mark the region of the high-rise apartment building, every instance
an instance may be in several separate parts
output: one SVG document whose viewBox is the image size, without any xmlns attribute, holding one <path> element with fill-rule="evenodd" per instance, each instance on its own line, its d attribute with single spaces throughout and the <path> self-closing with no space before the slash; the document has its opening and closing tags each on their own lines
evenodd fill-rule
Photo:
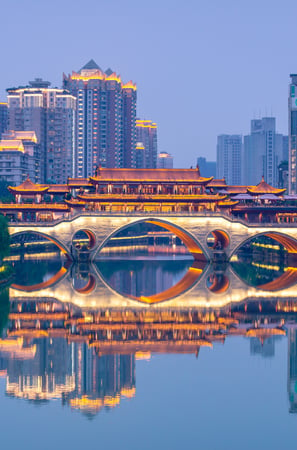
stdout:
<svg viewBox="0 0 297 450">
<path fill-rule="evenodd" d="M 157 168 L 165 168 L 169 169 L 173 168 L 173 158 L 170 153 L 164 152 L 160 152 L 157 157 Z"/>
<path fill-rule="evenodd" d="M 219 135 L 217 139 L 217 156 L 216 173 L 216 177 L 220 179 L 225 178 L 227 184 L 234 185 L 238 185 L 242 184 L 241 170 L 242 170 L 242 135 Z"/>
<path fill-rule="evenodd" d="M 16 88 L 7 89 L 8 95 L 8 107 L 9 129 L 16 130 L 35 131 L 39 145 L 40 143 L 42 165 L 41 170 L 41 182 L 63 183 L 67 182 L 67 177 L 74 176 L 75 115 L 76 105 L 76 98 L 63 89 L 54 88 L 50 88 L 50 83 L 41 79 L 36 79 L 33 81 L 29 82 L 29 86 Z"/>
<path fill-rule="evenodd" d="M 0 140 L 1 138 L 2 133 L 6 131 L 8 126 L 8 104 L 4 102 L 0 102 Z"/>
<path fill-rule="evenodd" d="M 146 120 L 136 119 L 136 142 L 142 142 L 145 150 L 145 158 L 143 168 L 157 168 L 157 124 L 152 122 L 151 120 Z"/>
<path fill-rule="evenodd" d="M 288 134 L 289 136 L 289 194 L 297 194 L 297 184 L 296 180 L 297 176 L 296 154 L 297 150 L 297 74 L 290 74 L 291 82 L 289 86 L 288 112 L 289 124 Z"/>
<path fill-rule="evenodd" d="M 7 181 L 11 185 L 16 186 L 20 184 L 29 176 L 32 181 L 39 184 L 41 180 L 40 175 L 40 147 L 37 141 L 36 135 L 34 131 L 9 131 L 11 132 L 2 133 L 2 138 L 0 141 L 0 179 Z"/>
<path fill-rule="evenodd" d="M 123 84 L 120 77 L 109 69 L 105 72 L 91 59 L 82 69 L 67 76 L 63 75 L 63 86 L 71 92 L 77 99 L 76 128 L 76 170 L 75 177 L 88 177 L 93 175 L 97 166 L 108 167 L 135 167 L 136 163 L 135 158 L 136 134 L 135 130 L 136 114 L 136 85 L 131 82 Z"/>
<path fill-rule="evenodd" d="M 145 154 L 145 148 L 143 143 L 141 142 L 137 142 L 136 145 L 135 156 L 136 164 L 136 168 L 145 168 L 145 159 L 146 161 Z"/>
<path fill-rule="evenodd" d="M 205 157 L 198 157 L 197 160 L 197 164 L 203 177 L 207 177 L 205 178 L 212 177 L 216 178 L 216 162 L 212 161 L 207 161 Z"/>
<path fill-rule="evenodd" d="M 278 186 L 278 166 L 283 159 L 286 153 L 286 138 L 281 134 L 276 133 L 276 121 L 274 117 L 265 117 L 261 119 L 256 119 L 251 121 L 251 134 L 244 137 L 243 177 L 243 183 L 247 185 L 257 185 L 260 181 L 262 176 L 264 176 L 265 181 L 272 186 Z"/>
</svg>

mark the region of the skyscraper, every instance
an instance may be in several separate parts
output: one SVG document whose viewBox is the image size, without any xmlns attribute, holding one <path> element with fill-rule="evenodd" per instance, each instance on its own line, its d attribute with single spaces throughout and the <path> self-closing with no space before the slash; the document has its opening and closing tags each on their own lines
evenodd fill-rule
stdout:
<svg viewBox="0 0 297 450">
<path fill-rule="evenodd" d="M 32 181 L 36 183 L 40 183 L 40 146 L 37 142 L 35 131 L 10 131 L 2 134 L 2 138 L 0 141 L 0 178 L 7 181 L 12 185 L 16 186 L 22 183 L 29 176 Z"/>
<path fill-rule="evenodd" d="M 289 86 L 288 112 L 289 124 L 288 134 L 289 136 L 289 194 L 297 194 L 297 185 L 296 181 L 297 175 L 296 159 L 297 141 L 297 74 L 290 74 L 291 82 Z"/>
<path fill-rule="evenodd" d="M 145 158 L 143 168 L 157 168 L 157 124 L 152 122 L 151 120 L 146 120 L 136 119 L 136 142 L 142 142 L 145 150 Z"/>
<path fill-rule="evenodd" d="M 207 177 L 206 178 L 213 176 L 215 179 L 216 175 L 216 162 L 211 161 L 207 161 L 205 157 L 198 157 L 197 160 L 197 164 L 203 177 Z"/>
<path fill-rule="evenodd" d="M 110 69 L 105 72 L 92 60 L 77 72 L 72 72 L 70 76 L 63 75 L 63 86 L 71 92 L 77 98 L 76 129 L 76 177 L 88 177 L 94 174 L 95 170 L 98 165 L 105 167 L 136 167 L 135 156 L 136 135 L 135 131 L 136 111 L 136 86 L 131 82 L 123 84 L 120 77 Z"/>
<path fill-rule="evenodd" d="M 1 138 L 1 134 L 7 130 L 8 124 L 8 107 L 7 103 L 3 102 L 0 102 L 0 140 Z"/>
<path fill-rule="evenodd" d="M 272 117 L 265 117 L 261 119 L 256 119 L 251 121 L 251 134 L 244 137 L 243 179 L 243 183 L 247 185 L 257 185 L 263 175 L 265 180 L 269 184 L 276 186 L 278 185 L 278 166 L 284 157 L 285 149 L 285 138 L 283 135 L 276 133 L 276 120 Z"/>
<path fill-rule="evenodd" d="M 137 142 L 136 145 L 135 155 L 136 157 L 136 168 L 144 168 L 145 166 L 145 148 L 143 143 L 141 142 Z"/>
<path fill-rule="evenodd" d="M 216 174 L 217 178 L 225 178 L 227 184 L 234 185 L 240 185 L 242 182 L 241 172 L 242 168 L 242 135 L 219 135 L 217 139 L 217 157 Z"/>
<path fill-rule="evenodd" d="M 7 89 L 8 97 L 9 129 L 17 131 L 35 131 L 40 146 L 42 167 L 41 168 L 41 182 L 63 183 L 67 182 L 67 177 L 73 176 L 74 158 L 74 139 L 76 99 L 66 91 L 62 89 L 50 88 L 50 83 L 41 79 L 36 79 L 33 81 L 29 82 L 29 86 L 16 88 Z"/>
<path fill-rule="evenodd" d="M 173 158 L 170 153 L 165 152 L 161 152 L 158 154 L 157 161 L 157 168 L 173 168 Z"/>
</svg>

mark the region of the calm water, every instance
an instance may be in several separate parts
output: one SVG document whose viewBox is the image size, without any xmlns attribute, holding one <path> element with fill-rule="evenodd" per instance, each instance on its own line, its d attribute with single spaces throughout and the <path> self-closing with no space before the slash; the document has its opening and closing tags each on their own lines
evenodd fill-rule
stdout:
<svg viewBox="0 0 297 450">
<path fill-rule="evenodd" d="M 17 276 L 10 288 L 1 289 L 0 308 L 2 339 L 0 343 L 1 440 L 3 448 L 44 449 L 58 448 L 163 449 L 171 448 L 234 449 L 293 448 L 297 435 L 297 296 L 295 270 L 271 256 L 265 258 L 243 254 L 229 266 L 203 267 L 185 255 L 132 258 L 128 257 L 102 259 L 94 265 L 70 266 L 60 258 L 38 260 L 23 258 L 12 262 Z M 211 308 L 194 306 L 196 301 L 210 301 Z M 162 292 L 168 293 L 165 301 L 158 302 Z M 183 301 L 182 308 L 174 307 L 179 301 Z M 183 287 L 174 291 L 173 285 Z"/>
</svg>

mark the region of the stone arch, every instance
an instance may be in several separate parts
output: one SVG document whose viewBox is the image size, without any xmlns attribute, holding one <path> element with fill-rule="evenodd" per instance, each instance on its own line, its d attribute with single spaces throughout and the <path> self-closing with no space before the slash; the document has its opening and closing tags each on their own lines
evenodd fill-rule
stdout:
<svg viewBox="0 0 297 450">
<path fill-rule="evenodd" d="M 14 289 L 21 291 L 28 292 L 32 292 L 40 290 L 45 289 L 52 286 L 58 282 L 65 276 L 69 269 L 63 266 L 55 275 L 48 280 L 34 285 L 28 286 L 19 285 L 15 283 L 12 283 L 11 286 Z"/>
<path fill-rule="evenodd" d="M 71 242 L 73 243 L 74 236 L 79 232 L 84 232 L 87 236 L 89 240 L 88 250 L 93 250 L 96 244 L 96 237 L 93 231 L 90 230 L 86 228 L 81 228 L 83 229 L 77 229 L 74 233 L 72 237 Z"/>
<path fill-rule="evenodd" d="M 212 230 L 207 236 L 212 235 L 214 239 L 214 244 L 212 248 L 214 249 L 218 247 L 218 244 L 220 244 L 220 248 L 222 249 L 226 249 L 229 245 L 230 243 L 230 239 L 227 233 L 223 230 L 219 229 L 214 229 L 216 230 Z"/>
<path fill-rule="evenodd" d="M 31 234 L 38 235 L 42 237 L 43 237 L 56 245 L 61 251 L 64 254 L 69 258 L 71 259 L 70 253 L 69 252 L 65 246 L 58 240 L 47 234 L 39 231 L 31 230 L 23 230 L 25 231 L 20 231 L 12 234 L 10 235 L 11 237 L 16 236 L 23 234 Z"/>
<path fill-rule="evenodd" d="M 109 240 L 119 232 L 136 224 L 145 223 L 149 223 L 160 226 L 173 233 L 180 238 L 194 258 L 199 260 L 204 259 L 205 261 L 205 254 L 203 250 L 203 247 L 192 234 L 188 231 L 183 229 L 176 225 L 166 221 L 162 219 L 150 218 L 143 218 L 140 220 L 136 220 L 129 223 L 116 229 L 105 238 L 96 251 L 96 255 L 104 247 Z"/>
<path fill-rule="evenodd" d="M 244 240 L 233 250 L 231 255 L 229 256 L 231 257 L 244 245 L 250 241 L 251 241 L 256 238 L 261 236 L 265 236 L 269 237 L 284 246 L 288 252 L 289 253 L 293 254 L 297 254 L 297 241 L 296 239 L 282 233 L 271 231 L 266 231 L 266 232 L 254 234 L 255 235 L 250 236 Z"/>
</svg>

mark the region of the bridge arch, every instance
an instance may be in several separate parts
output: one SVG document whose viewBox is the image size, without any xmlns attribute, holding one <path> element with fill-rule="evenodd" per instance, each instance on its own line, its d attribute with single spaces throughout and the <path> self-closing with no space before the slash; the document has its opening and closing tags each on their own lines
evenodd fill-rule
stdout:
<svg viewBox="0 0 297 450">
<path fill-rule="evenodd" d="M 219 229 L 215 229 L 211 231 L 210 232 L 206 239 L 206 243 L 208 247 L 214 249 L 219 247 L 221 249 L 225 249 L 229 246 L 230 242 L 230 240 L 229 236 L 226 231 Z M 208 241 L 210 238 L 214 239 L 213 243 Z"/>
<path fill-rule="evenodd" d="M 96 251 L 97 255 L 101 250 L 111 238 L 121 231 L 130 227 L 137 224 L 144 223 L 149 223 L 160 226 L 176 235 L 176 236 L 180 238 L 194 258 L 195 259 L 206 259 L 207 254 L 204 249 L 202 244 L 188 231 L 180 227 L 165 220 L 157 218 L 141 218 L 143 219 L 133 221 L 123 226 L 119 227 L 107 236 L 100 244 Z"/>
<path fill-rule="evenodd" d="M 266 231 L 266 232 L 254 234 L 255 235 L 250 236 L 235 247 L 232 252 L 230 256 L 230 258 L 237 253 L 237 252 L 240 248 L 241 247 L 254 239 L 259 237 L 261 236 L 265 236 L 270 238 L 274 240 L 280 244 L 284 246 L 284 247 L 288 252 L 289 253 L 293 254 L 297 254 L 297 240 L 294 238 L 285 234 L 273 231 Z"/>
<path fill-rule="evenodd" d="M 71 256 L 68 250 L 67 249 L 60 241 L 53 237 L 42 232 L 33 230 L 23 230 L 25 231 L 21 231 L 14 233 L 11 234 L 10 237 L 18 236 L 23 234 L 27 234 L 38 235 L 42 237 L 55 244 L 61 251 L 61 252 L 69 258 L 71 259 Z"/>
<path fill-rule="evenodd" d="M 90 230 L 86 228 L 82 228 L 75 231 L 73 235 L 71 241 L 73 245 L 75 238 L 75 237 L 78 233 L 83 232 L 87 236 L 89 240 L 89 245 L 88 243 L 87 249 L 90 250 L 94 249 L 94 248 L 96 244 L 96 237 L 93 231 Z M 78 249 L 80 248 L 78 247 L 77 247 Z"/>
</svg>

